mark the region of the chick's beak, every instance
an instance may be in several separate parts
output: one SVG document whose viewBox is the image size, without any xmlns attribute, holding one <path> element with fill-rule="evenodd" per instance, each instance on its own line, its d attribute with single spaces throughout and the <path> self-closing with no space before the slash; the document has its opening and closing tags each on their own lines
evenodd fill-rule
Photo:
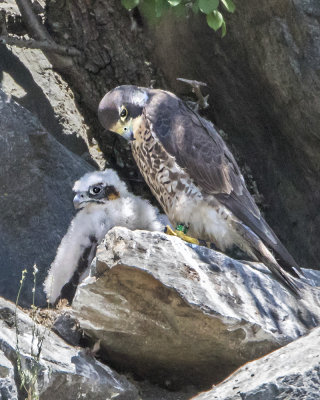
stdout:
<svg viewBox="0 0 320 400">
<path fill-rule="evenodd" d="M 84 203 L 88 201 L 88 197 L 85 192 L 80 192 L 75 195 L 73 200 L 73 204 L 76 210 L 77 209 L 81 209 L 84 204 Z"/>
</svg>

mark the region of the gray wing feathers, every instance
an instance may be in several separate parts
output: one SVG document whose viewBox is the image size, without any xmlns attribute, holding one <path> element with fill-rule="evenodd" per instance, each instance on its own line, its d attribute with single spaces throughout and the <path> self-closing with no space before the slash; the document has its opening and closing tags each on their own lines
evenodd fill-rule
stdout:
<svg viewBox="0 0 320 400">
<path fill-rule="evenodd" d="M 295 267 L 300 273 L 299 267 L 291 256 L 262 217 L 259 210 L 247 189 L 239 168 L 233 156 L 211 122 L 206 120 L 190 109 L 179 99 L 175 96 L 166 92 L 161 91 L 153 96 L 145 111 L 146 119 L 168 153 L 175 157 L 177 162 L 182 168 L 187 169 L 190 176 L 199 187 L 205 192 L 213 195 L 267 244 L 282 261 L 283 268 L 294 275 L 298 276 L 291 267 Z"/>
<path fill-rule="evenodd" d="M 295 282 L 291 276 L 285 272 L 277 262 L 272 254 L 257 235 L 249 228 L 241 222 L 235 221 L 231 221 L 234 227 L 250 246 L 250 252 L 266 265 L 270 270 L 281 282 L 285 284 L 288 289 L 296 296 L 299 297 L 299 287 L 297 282 Z"/>
</svg>

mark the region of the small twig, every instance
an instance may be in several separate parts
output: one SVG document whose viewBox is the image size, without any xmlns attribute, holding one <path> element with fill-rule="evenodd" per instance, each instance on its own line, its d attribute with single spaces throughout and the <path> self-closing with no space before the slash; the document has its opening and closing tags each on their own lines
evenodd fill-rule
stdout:
<svg viewBox="0 0 320 400">
<path fill-rule="evenodd" d="M 178 78 L 176 79 L 182 82 L 186 83 L 194 87 L 195 86 L 206 86 L 208 85 L 204 82 L 199 81 L 195 80 L 191 80 L 183 78 Z"/>
<path fill-rule="evenodd" d="M 201 87 L 206 86 L 208 85 L 206 83 L 194 80 L 190 80 L 182 78 L 177 78 L 177 80 L 188 84 L 192 86 L 192 92 L 195 93 L 196 97 L 197 97 L 198 101 L 197 103 L 200 109 L 205 109 L 209 107 L 208 99 L 209 95 L 205 96 L 204 97 L 201 91 Z"/>
<path fill-rule="evenodd" d="M 81 52 L 75 48 L 59 45 L 52 41 L 42 40 L 26 39 L 14 36 L 8 35 L 0 35 L 0 43 L 12 46 L 21 47 L 19 48 L 39 49 L 50 52 L 52 52 L 63 55 L 74 56 L 81 56 Z"/>
</svg>

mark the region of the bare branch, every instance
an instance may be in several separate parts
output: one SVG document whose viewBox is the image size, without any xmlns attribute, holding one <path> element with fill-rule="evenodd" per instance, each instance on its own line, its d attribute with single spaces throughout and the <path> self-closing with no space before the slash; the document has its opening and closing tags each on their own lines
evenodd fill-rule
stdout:
<svg viewBox="0 0 320 400">
<path fill-rule="evenodd" d="M 52 41 L 48 42 L 47 40 L 40 40 L 26 39 L 14 36 L 4 35 L 0 35 L 0 43 L 12 46 L 21 47 L 19 48 L 39 49 L 50 52 L 52 52 L 63 55 L 74 56 L 81 56 L 81 52 L 75 48 L 71 47 L 63 46 L 57 44 Z"/>
<path fill-rule="evenodd" d="M 16 3 L 19 9 L 25 26 L 26 26 L 29 36 L 31 37 L 40 44 L 37 48 L 41 48 L 45 53 L 48 59 L 54 67 L 61 71 L 70 71 L 73 67 L 72 55 L 80 56 L 81 53 L 74 49 L 63 46 L 57 45 L 45 27 L 41 22 L 33 9 L 33 5 L 31 0 L 16 0 Z M 16 41 L 16 45 L 18 45 Z M 29 43 L 33 46 L 33 44 Z"/>
<path fill-rule="evenodd" d="M 208 85 L 204 82 L 199 81 L 195 80 L 191 80 L 183 78 L 177 78 L 177 80 L 188 84 L 192 86 L 193 87 L 197 86 L 198 87 L 202 86 L 206 86 Z"/>
<path fill-rule="evenodd" d="M 31 36 L 38 40 L 42 41 L 53 42 L 52 38 L 44 26 L 39 20 L 38 17 L 33 10 L 32 3 L 30 0 L 16 0 L 16 3 L 20 11 L 23 21 L 27 28 L 27 29 Z"/>
<path fill-rule="evenodd" d="M 197 104 L 200 109 L 205 109 L 209 107 L 208 99 L 209 95 L 205 96 L 202 95 L 201 88 L 203 86 L 207 86 L 207 84 L 206 83 L 194 80 L 190 80 L 182 78 L 177 78 L 177 80 L 188 84 L 192 86 L 192 90 L 195 94 L 198 100 Z"/>
</svg>

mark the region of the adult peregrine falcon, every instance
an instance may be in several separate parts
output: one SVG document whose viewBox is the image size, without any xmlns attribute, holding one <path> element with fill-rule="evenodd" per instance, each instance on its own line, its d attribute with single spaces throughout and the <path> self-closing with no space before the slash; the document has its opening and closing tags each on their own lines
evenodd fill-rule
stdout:
<svg viewBox="0 0 320 400">
<path fill-rule="evenodd" d="M 191 236 L 212 242 L 222 251 L 236 245 L 256 260 L 262 261 L 291 291 L 298 293 L 297 285 L 288 273 L 299 278 L 300 268 L 263 218 L 258 208 L 246 187 L 244 179 L 232 154 L 211 122 L 203 118 L 175 95 L 167 91 L 126 85 L 117 87 L 106 94 L 100 103 L 98 113 L 99 119 L 104 128 L 117 133 L 131 142 L 133 156 L 144 178 L 174 226 L 182 226 Z"/>
<path fill-rule="evenodd" d="M 79 211 L 72 221 L 66 234 L 63 238 L 58 248 L 56 257 L 51 266 L 44 284 L 44 290 L 50 303 L 54 304 L 59 298 L 65 298 L 71 303 L 78 285 L 88 273 L 88 268 L 95 255 L 97 247 L 111 228 L 115 226 L 122 226 L 132 229 L 142 229 L 154 231 L 163 231 L 163 224 L 158 220 L 162 217 L 157 214 L 156 209 L 147 201 L 135 196 L 127 190 L 125 183 L 120 180 L 116 172 L 110 169 L 103 171 L 98 171 L 87 173 L 75 183 L 73 189 L 76 193 L 74 199 L 74 205 Z"/>
</svg>

